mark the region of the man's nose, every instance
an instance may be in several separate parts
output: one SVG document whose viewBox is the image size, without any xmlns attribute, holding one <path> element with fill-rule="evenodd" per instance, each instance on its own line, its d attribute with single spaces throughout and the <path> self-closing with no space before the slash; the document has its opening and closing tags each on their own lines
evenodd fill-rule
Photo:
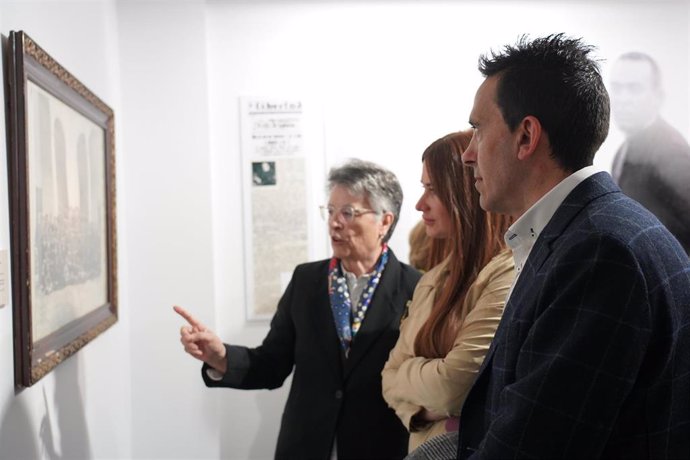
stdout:
<svg viewBox="0 0 690 460">
<path fill-rule="evenodd" d="M 461 156 L 463 164 L 467 166 L 473 167 L 476 162 L 476 138 L 475 140 L 476 135 L 473 135 L 472 139 L 470 143 Z"/>
</svg>

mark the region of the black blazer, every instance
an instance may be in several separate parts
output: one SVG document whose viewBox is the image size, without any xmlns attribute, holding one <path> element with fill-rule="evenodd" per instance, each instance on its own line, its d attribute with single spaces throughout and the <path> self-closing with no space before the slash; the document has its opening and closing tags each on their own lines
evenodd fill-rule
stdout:
<svg viewBox="0 0 690 460">
<path fill-rule="evenodd" d="M 261 346 L 251 349 L 244 347 L 226 345 L 228 369 L 222 381 L 215 382 L 207 377 L 205 365 L 202 374 L 206 385 L 245 389 L 278 388 L 294 369 L 292 384 L 283 414 L 275 458 L 298 459 L 328 459 L 336 436 L 339 460 L 354 458 L 367 459 L 403 458 L 407 453 L 408 434 L 392 409 L 388 408 L 382 397 L 381 384 L 381 370 L 398 338 L 400 318 L 421 274 L 407 265 L 399 262 L 392 251 L 365 318 L 346 359 L 338 339 L 327 290 L 328 260 L 299 265 L 279 303 L 268 333 Z"/>
<path fill-rule="evenodd" d="M 598 173 L 579 184 L 561 205 L 536 242 L 508 302 L 491 347 L 461 411 L 458 458 L 690 458 L 690 261 L 678 242 L 650 212 L 620 192 L 607 173 Z"/>
</svg>

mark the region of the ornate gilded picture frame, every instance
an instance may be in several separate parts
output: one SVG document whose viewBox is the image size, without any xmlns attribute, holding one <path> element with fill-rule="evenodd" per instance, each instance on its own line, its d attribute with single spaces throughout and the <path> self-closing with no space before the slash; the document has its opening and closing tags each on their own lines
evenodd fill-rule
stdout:
<svg viewBox="0 0 690 460">
<path fill-rule="evenodd" d="M 15 361 L 15 382 L 18 387 L 30 386 L 111 326 L 117 321 L 117 279 L 115 189 L 114 122 L 113 110 L 49 55 L 22 31 L 12 31 L 7 42 L 6 61 L 8 152 L 11 231 L 13 314 Z"/>
</svg>

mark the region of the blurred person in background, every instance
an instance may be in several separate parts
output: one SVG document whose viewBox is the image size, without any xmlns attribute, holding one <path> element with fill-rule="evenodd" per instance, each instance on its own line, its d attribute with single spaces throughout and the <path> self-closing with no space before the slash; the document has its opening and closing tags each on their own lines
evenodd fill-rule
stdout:
<svg viewBox="0 0 690 460">
<path fill-rule="evenodd" d="M 625 135 L 625 140 L 616 152 L 612 169 L 612 176 L 623 192 L 649 209 L 680 242 L 686 253 L 690 254 L 690 146 L 681 134 L 659 115 L 664 97 L 661 73 L 655 60 L 649 55 L 639 52 L 630 52 L 622 55 L 614 63 L 611 74 L 610 91 L 613 119 Z"/>
</svg>

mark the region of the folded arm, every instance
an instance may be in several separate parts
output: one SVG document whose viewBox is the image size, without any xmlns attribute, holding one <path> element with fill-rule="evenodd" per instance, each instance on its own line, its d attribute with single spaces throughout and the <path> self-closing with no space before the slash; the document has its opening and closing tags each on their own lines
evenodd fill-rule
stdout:
<svg viewBox="0 0 690 460">
<path fill-rule="evenodd" d="M 396 374 L 396 384 L 391 390 L 390 398 L 421 406 L 433 412 L 449 416 L 458 415 L 463 401 L 473 382 L 487 352 L 501 317 L 506 296 L 510 286 L 509 282 L 499 284 L 486 289 L 464 321 L 452 349 L 444 358 L 432 359 L 421 357 L 410 357 L 401 363 Z"/>
<path fill-rule="evenodd" d="M 473 285 L 468 293 L 466 301 L 472 303 L 473 307 L 463 323 L 452 348 L 443 359 L 432 359 L 414 356 L 412 347 L 418 330 L 426 319 L 426 315 L 416 320 L 414 330 L 408 330 L 405 323 L 401 329 L 401 338 L 391 353 L 389 361 L 384 368 L 383 377 L 384 397 L 390 406 L 394 408 L 403 422 L 409 428 L 415 415 L 430 420 L 457 415 L 468 391 L 485 356 L 500 320 L 505 300 L 514 276 L 512 264 L 503 267 L 486 281 Z M 430 417 L 425 417 L 425 412 L 429 413 Z"/>
</svg>

